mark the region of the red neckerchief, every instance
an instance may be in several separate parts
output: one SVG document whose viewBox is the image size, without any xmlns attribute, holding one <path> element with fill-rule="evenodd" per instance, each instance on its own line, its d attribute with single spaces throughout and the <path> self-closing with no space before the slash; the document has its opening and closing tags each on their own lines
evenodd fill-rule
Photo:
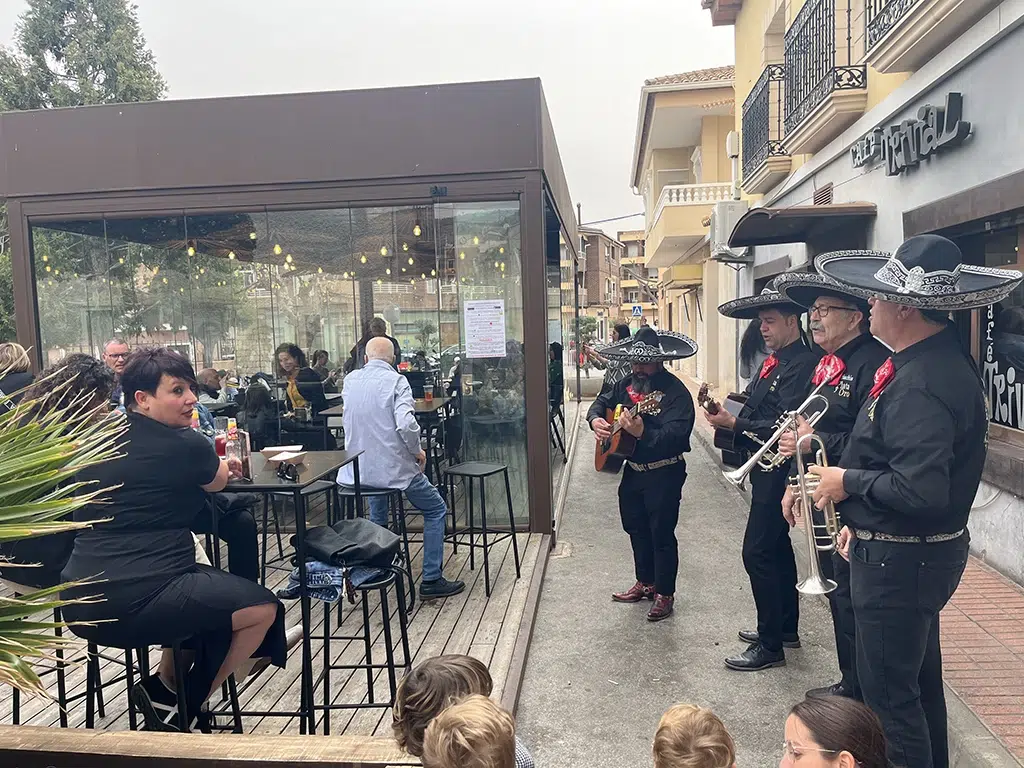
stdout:
<svg viewBox="0 0 1024 768">
<path fill-rule="evenodd" d="M 767 357 L 763 363 L 759 378 L 763 379 L 769 376 L 778 364 L 778 361 L 774 353 L 773 353 Z"/>
<path fill-rule="evenodd" d="M 646 396 L 642 393 L 635 392 L 631 385 L 628 385 L 626 390 L 633 404 L 638 403 Z"/>
<path fill-rule="evenodd" d="M 874 385 L 869 394 L 870 397 L 877 399 L 895 375 L 895 369 L 891 356 L 876 371 L 874 375 Z"/>
<path fill-rule="evenodd" d="M 846 369 L 844 361 L 834 354 L 830 354 L 823 357 L 819 362 L 812 378 L 812 385 L 816 387 L 820 385 L 824 382 L 833 387 L 837 385 Z"/>
</svg>

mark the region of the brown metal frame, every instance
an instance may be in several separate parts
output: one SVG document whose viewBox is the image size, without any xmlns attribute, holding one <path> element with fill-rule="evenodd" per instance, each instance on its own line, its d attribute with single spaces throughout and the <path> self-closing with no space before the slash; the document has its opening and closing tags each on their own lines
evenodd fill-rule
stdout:
<svg viewBox="0 0 1024 768">
<path fill-rule="evenodd" d="M 397 89 L 127 105 L 0 115 L 0 167 L 8 171 L 0 181 L 0 194 L 8 197 L 18 339 L 38 359 L 40 336 L 29 226 L 57 219 L 189 214 L 259 209 L 284 210 L 520 200 L 525 383 L 526 425 L 530 531 L 550 534 L 552 523 L 551 467 L 548 455 L 547 313 L 544 208 L 545 193 L 551 197 L 575 259 L 577 224 L 539 80 L 524 80 Z M 253 153 L 255 169 L 239 164 L 237 154 L 225 162 L 224 178 L 246 180 L 217 187 L 208 182 L 219 175 L 205 166 L 196 170 L 198 183 L 182 185 L 175 162 L 187 163 L 193 151 L 201 157 L 215 156 L 208 145 L 233 135 L 270 153 L 277 151 L 274 131 L 263 126 L 251 137 L 243 126 L 223 126 L 224 118 L 237 112 L 279 120 L 281 128 L 301 135 L 286 142 L 300 169 L 315 180 L 302 180 L 279 158 Z M 342 122 L 366 144 L 356 155 L 328 126 L 295 122 L 293 113 L 301 109 Z M 385 112 L 378 119 L 395 128 L 381 139 L 373 128 L 351 116 L 368 105 Z M 380 178 L 365 179 L 366 157 L 377 157 L 384 171 Z M 81 145 L 83 130 L 94 140 L 96 161 L 72 147 Z M 52 150 L 42 182 L 30 175 L 31 160 L 41 161 Z M 418 169 L 421 158 L 428 157 L 428 171 L 401 176 L 393 172 L 398 167 Z M 68 183 L 54 167 L 71 161 L 76 151 L 79 160 L 67 173 Z M 160 160 L 159 164 L 138 159 L 143 146 Z M 95 171 L 95 189 L 82 189 L 83 179 L 92 180 L 89 170 Z M 495 171 L 495 158 L 516 166 Z M 518 109 L 521 118 L 510 125 L 509 109 Z M 214 135 L 207 138 L 196 126 L 207 124 Z M 435 172 L 448 161 L 454 173 Z M 425 123 L 418 122 L 425 103 L 428 108 Z M 320 169 L 313 160 L 322 155 L 326 169 Z M 122 161 L 116 168 L 105 167 L 113 158 Z M 126 174 L 123 163 L 135 164 Z M 494 139 L 480 140 L 492 130 Z"/>
</svg>

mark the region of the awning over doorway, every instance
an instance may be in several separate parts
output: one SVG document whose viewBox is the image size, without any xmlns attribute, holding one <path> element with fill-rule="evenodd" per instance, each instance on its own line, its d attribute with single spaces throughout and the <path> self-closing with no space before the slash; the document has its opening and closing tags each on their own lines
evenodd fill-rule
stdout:
<svg viewBox="0 0 1024 768">
<path fill-rule="evenodd" d="M 877 210 L 875 204 L 866 202 L 855 202 L 841 204 L 798 206 L 779 208 L 764 207 L 751 209 L 739 219 L 730 236 L 728 245 L 733 248 L 809 241 L 826 235 L 833 230 L 860 221 L 866 221 L 875 217 Z"/>
</svg>

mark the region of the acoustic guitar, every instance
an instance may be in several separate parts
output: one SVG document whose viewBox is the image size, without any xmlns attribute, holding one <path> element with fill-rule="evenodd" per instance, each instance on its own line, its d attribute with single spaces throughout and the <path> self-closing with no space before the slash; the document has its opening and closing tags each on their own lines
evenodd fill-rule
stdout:
<svg viewBox="0 0 1024 768">
<path fill-rule="evenodd" d="M 734 431 L 715 427 L 713 445 L 721 451 L 723 464 L 727 466 L 740 467 L 746 461 L 747 453 L 744 447 L 737 442 L 738 435 Z M 699 405 L 712 416 L 718 413 L 724 408 L 710 396 L 708 383 L 703 383 L 699 390 L 697 400 Z M 726 399 L 725 409 L 734 416 L 738 415 L 746 398 L 742 395 L 732 393 Z"/>
<path fill-rule="evenodd" d="M 611 435 L 605 440 L 597 442 L 595 454 L 595 467 L 597 471 L 613 474 L 618 473 L 624 462 L 632 456 L 636 447 L 637 439 L 622 428 L 613 409 L 607 409 L 605 418 L 612 426 Z M 662 392 L 657 391 L 647 395 L 627 411 L 633 417 L 644 414 L 656 414 L 660 412 L 660 403 L 664 396 Z"/>
</svg>

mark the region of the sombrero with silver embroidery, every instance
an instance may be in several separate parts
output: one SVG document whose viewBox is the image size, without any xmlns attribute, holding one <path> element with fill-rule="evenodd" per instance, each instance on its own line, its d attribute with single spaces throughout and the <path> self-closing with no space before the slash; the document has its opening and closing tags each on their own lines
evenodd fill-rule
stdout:
<svg viewBox="0 0 1024 768">
<path fill-rule="evenodd" d="M 682 334 L 671 331 L 657 331 L 649 327 L 645 326 L 637 330 L 632 337 L 597 350 L 599 354 L 607 358 L 638 363 L 646 363 L 682 359 L 695 355 L 698 348 L 696 342 Z"/>
<path fill-rule="evenodd" d="M 813 273 L 795 272 L 797 273 L 785 273 L 776 278 L 774 285 L 781 295 L 787 298 L 794 303 L 809 309 L 817 300 L 821 296 L 836 296 L 856 305 L 867 317 L 869 307 L 865 298 L 850 291 L 835 280 L 827 276 Z"/>
<path fill-rule="evenodd" d="M 722 304 L 718 308 L 719 313 L 726 317 L 738 319 L 756 319 L 760 311 L 774 308 L 793 313 L 801 314 L 806 310 L 783 296 L 775 288 L 775 280 L 758 295 L 736 299 Z"/>
<path fill-rule="evenodd" d="M 842 285 L 845 292 L 865 299 L 876 297 L 886 301 L 926 309 L 949 311 L 977 308 L 1001 301 L 1024 280 L 1024 274 L 1018 271 L 977 266 L 964 264 L 962 253 L 955 243 L 941 236 L 928 234 L 910 237 L 892 254 L 874 251 L 842 251 L 819 254 L 814 261 L 818 271 Z"/>
</svg>

